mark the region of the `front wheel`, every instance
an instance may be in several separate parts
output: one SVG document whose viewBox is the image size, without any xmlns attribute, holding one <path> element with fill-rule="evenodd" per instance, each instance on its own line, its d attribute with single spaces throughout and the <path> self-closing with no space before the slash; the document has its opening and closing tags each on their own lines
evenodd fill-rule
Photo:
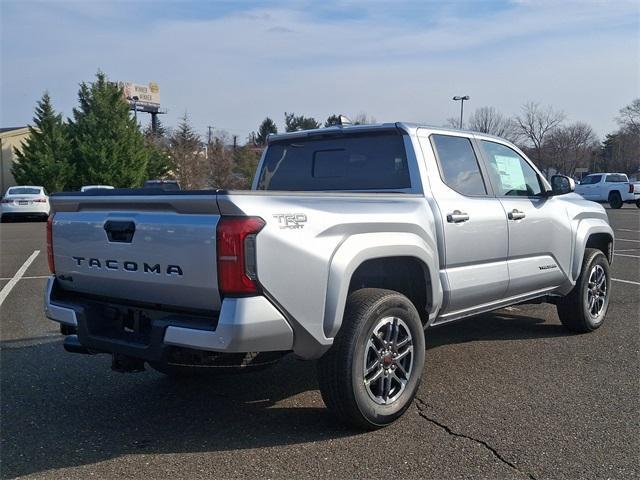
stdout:
<svg viewBox="0 0 640 480">
<path fill-rule="evenodd" d="M 602 325 L 609 306 L 611 280 L 608 260 L 602 251 L 595 249 L 585 249 L 585 253 L 581 272 L 572 291 L 558 302 L 557 309 L 559 317 L 563 325 L 572 332 L 583 333 L 593 331 Z"/>
<path fill-rule="evenodd" d="M 415 306 L 403 295 L 394 291 L 368 288 L 356 291 L 349 296 L 341 329 L 335 338 L 332 347 L 318 362 L 318 379 L 323 400 L 329 409 L 344 422 L 356 427 L 370 430 L 388 425 L 401 416 L 413 401 L 420 382 L 425 360 L 425 343 L 423 326 Z"/>
<path fill-rule="evenodd" d="M 635 203 L 638 209 L 639 207 L 640 209 L 640 199 L 639 199 L 638 200 L 637 199 Z"/>
</svg>

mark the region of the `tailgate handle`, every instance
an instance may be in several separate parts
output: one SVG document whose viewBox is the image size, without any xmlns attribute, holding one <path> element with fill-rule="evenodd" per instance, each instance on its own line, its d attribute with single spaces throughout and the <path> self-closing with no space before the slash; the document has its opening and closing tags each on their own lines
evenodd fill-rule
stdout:
<svg viewBox="0 0 640 480">
<path fill-rule="evenodd" d="M 131 243 L 135 230 L 135 223 L 132 221 L 121 221 L 109 220 L 104 225 L 104 230 L 106 231 L 109 241 L 112 242 Z"/>
</svg>

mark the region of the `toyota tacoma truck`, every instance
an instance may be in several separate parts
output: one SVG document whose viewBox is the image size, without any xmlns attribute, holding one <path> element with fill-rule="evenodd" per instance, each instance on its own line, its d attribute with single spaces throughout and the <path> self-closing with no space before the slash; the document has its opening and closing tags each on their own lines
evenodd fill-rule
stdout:
<svg viewBox="0 0 640 480">
<path fill-rule="evenodd" d="M 52 274 L 45 289 L 46 316 L 60 324 L 66 351 L 110 355 L 115 371 L 141 371 L 147 365 L 169 375 L 260 367 L 289 352 L 303 359 L 316 359 L 320 391 L 327 407 L 345 422 L 367 430 L 382 427 L 397 419 L 410 406 L 421 379 L 425 361 L 425 338 L 430 328 L 514 304 L 545 301 L 556 304 L 560 321 L 571 332 L 589 332 L 602 326 L 610 301 L 614 235 L 603 207 L 572 192 L 576 186 L 569 177 L 554 176 L 549 183 L 531 161 L 513 144 L 490 135 L 400 123 L 360 126 L 341 126 L 270 136 L 250 191 L 155 191 L 140 189 L 58 194 L 51 196 L 54 212 L 48 223 L 48 258 Z"/>
<path fill-rule="evenodd" d="M 622 207 L 624 203 L 635 203 L 640 209 L 640 184 L 631 182 L 625 173 L 594 173 L 583 178 L 579 185 L 577 185 L 575 191 L 586 199 L 597 202 L 608 202 L 611 208 L 618 209 Z"/>
</svg>

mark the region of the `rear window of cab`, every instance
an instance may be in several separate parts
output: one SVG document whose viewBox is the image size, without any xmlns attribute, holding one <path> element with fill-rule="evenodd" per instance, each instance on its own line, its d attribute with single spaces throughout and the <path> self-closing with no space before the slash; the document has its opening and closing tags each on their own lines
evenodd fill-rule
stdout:
<svg viewBox="0 0 640 480">
<path fill-rule="evenodd" d="M 274 142 L 268 146 L 258 179 L 257 189 L 277 191 L 333 191 L 402 190 L 411 188 L 410 176 L 407 161 L 407 156 L 402 135 L 394 132 L 377 133 L 296 139 Z"/>
</svg>

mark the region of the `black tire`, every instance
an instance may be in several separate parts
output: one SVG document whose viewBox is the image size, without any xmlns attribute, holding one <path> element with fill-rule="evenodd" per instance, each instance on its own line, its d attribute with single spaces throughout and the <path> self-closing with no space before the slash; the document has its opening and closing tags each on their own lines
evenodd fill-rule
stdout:
<svg viewBox="0 0 640 480">
<path fill-rule="evenodd" d="M 610 193 L 608 198 L 608 202 L 611 208 L 616 209 L 617 209 L 621 208 L 623 204 L 621 196 L 619 192 L 615 191 Z"/>
<path fill-rule="evenodd" d="M 250 352 L 246 353 L 237 353 L 221 354 L 208 364 L 196 364 L 188 365 L 163 362 L 149 362 L 150 367 L 160 373 L 174 378 L 215 377 L 244 373 L 254 372 L 268 368 L 274 365 L 283 357 L 286 352 Z"/>
<path fill-rule="evenodd" d="M 585 333 L 598 329 L 603 323 L 608 309 L 610 298 L 610 287 L 611 283 L 609 263 L 603 252 L 596 249 L 586 248 L 585 252 L 581 272 L 574 287 L 570 293 L 557 302 L 558 315 L 562 324 L 570 331 L 578 333 Z M 601 267 L 604 274 L 604 281 L 605 295 L 601 308 L 598 303 L 592 310 L 590 307 L 590 298 L 594 293 L 589 294 L 590 286 L 590 281 L 594 279 L 594 271 Z"/>
<path fill-rule="evenodd" d="M 635 203 L 638 209 L 639 207 L 640 209 L 640 199 L 639 199 L 638 200 L 637 199 Z"/>
<path fill-rule="evenodd" d="M 348 298 L 342 325 L 331 348 L 318 362 L 318 377 L 321 395 L 326 405 L 343 423 L 362 429 L 373 430 L 390 424 L 402 415 L 412 403 L 421 380 L 425 356 L 425 345 L 424 330 L 417 309 L 405 296 L 395 291 L 368 288 L 353 292 Z M 384 343 L 380 335 L 375 335 L 385 326 L 389 327 L 384 332 L 391 332 L 387 338 L 395 337 L 395 339 L 379 349 L 386 349 L 384 355 L 368 345 L 371 338 L 371 345 Z M 365 386 L 365 364 L 370 357 L 375 369 L 373 373 L 378 379 L 370 383 L 370 387 Z M 381 394 L 391 400 L 386 405 L 375 400 L 371 389 L 377 389 L 383 381 Z M 405 380 L 404 389 L 401 385 L 400 376 Z M 410 372 L 407 378 L 403 373 L 407 368 Z M 394 359 L 396 355 L 403 358 Z M 373 343 L 374 334 L 377 340 Z"/>
</svg>

